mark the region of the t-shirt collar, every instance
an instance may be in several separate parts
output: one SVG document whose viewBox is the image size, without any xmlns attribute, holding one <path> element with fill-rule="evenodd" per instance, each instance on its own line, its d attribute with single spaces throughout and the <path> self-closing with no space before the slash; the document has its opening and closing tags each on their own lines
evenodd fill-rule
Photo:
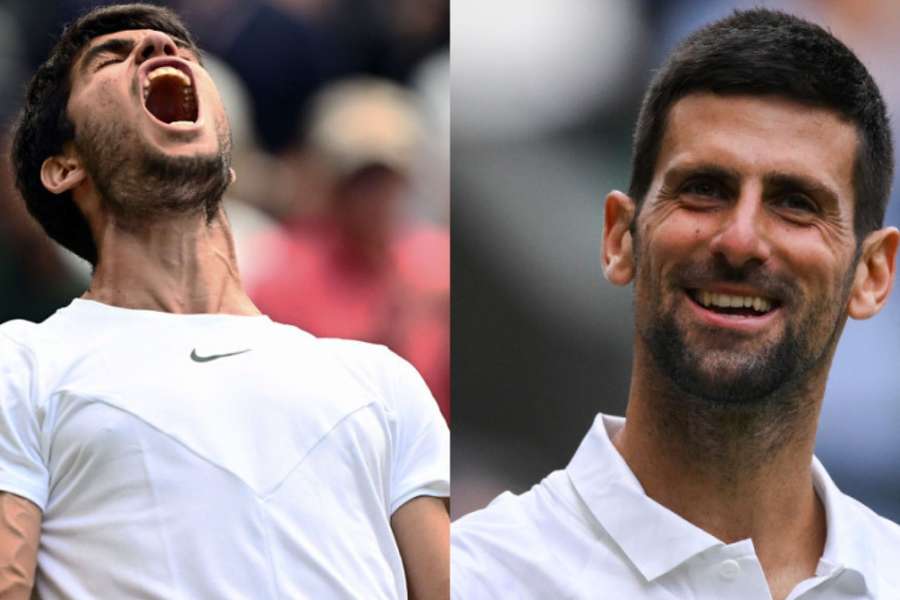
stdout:
<svg viewBox="0 0 900 600">
<path fill-rule="evenodd" d="M 624 418 L 598 414 L 591 429 L 580 445 L 566 470 L 572 484 L 593 515 L 644 577 L 651 582 L 702 552 L 714 547 L 725 548 L 728 554 L 744 554 L 753 551 L 750 539 L 728 545 L 648 497 L 637 479 L 610 440 L 625 424 Z M 843 568 L 856 570 L 870 587 L 877 581 L 875 559 L 865 546 L 867 536 L 860 535 L 860 530 L 871 526 L 859 516 L 860 507 L 851 499 L 840 492 L 818 460 L 813 458 L 813 481 L 826 512 L 827 537 L 819 571 Z"/>
</svg>

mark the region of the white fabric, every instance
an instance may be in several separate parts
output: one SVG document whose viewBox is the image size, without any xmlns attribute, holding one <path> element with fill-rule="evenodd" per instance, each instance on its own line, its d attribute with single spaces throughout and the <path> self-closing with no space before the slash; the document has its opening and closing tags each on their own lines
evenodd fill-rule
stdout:
<svg viewBox="0 0 900 600">
<path fill-rule="evenodd" d="M 404 570 L 390 526 L 391 513 L 418 495 L 449 495 L 449 441 L 447 427 L 422 380 L 410 365 L 381 346 L 319 338 L 262 317 L 223 315 L 181 315 L 116 308 L 79 299 L 40 325 L 17 320 L 0 325 L 0 489 L 28 498 L 44 511 L 36 583 L 41 598 L 273 599 L 278 598 L 406 598 Z M 191 359 L 192 350 L 202 357 L 250 350 L 201 363 Z"/>
<path fill-rule="evenodd" d="M 502 494 L 487 507 L 458 519 L 452 526 L 452 596 L 459 600 L 504 599 L 539 599 L 720 600 L 728 598 L 771 600 L 768 587 L 750 539 L 726 545 L 646 496 L 640 484 L 610 441 L 624 423 L 624 419 L 599 415 L 566 470 L 554 472 L 523 495 Z M 827 540 L 815 577 L 800 583 L 787 598 L 791 600 L 900 599 L 900 528 L 839 491 L 819 462 L 813 459 L 814 484 L 826 510 Z"/>
</svg>

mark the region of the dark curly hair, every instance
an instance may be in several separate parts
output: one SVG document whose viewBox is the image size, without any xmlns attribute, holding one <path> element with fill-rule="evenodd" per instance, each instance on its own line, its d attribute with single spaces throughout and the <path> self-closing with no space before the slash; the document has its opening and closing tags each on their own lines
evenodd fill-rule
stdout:
<svg viewBox="0 0 900 600">
<path fill-rule="evenodd" d="M 640 207 L 652 181 L 669 110 L 676 101 L 690 93 L 777 95 L 812 106 L 833 110 L 856 126 L 859 140 L 853 171 L 854 205 L 854 232 L 858 244 L 872 231 L 882 227 L 893 174 L 893 145 L 885 104 L 871 75 L 851 50 L 820 26 L 782 12 L 763 9 L 753 9 L 734 13 L 697 31 L 680 43 L 654 77 L 644 97 L 635 130 L 631 181 L 628 193 Z"/>
<path fill-rule="evenodd" d="M 24 106 L 16 123 L 11 154 L 17 185 L 31 214 L 51 238 L 95 266 L 98 259 L 97 247 L 86 219 L 74 202 L 70 192 L 57 195 L 47 190 L 41 182 L 41 166 L 48 157 L 62 153 L 64 143 L 74 140 L 75 128 L 66 111 L 71 89 L 71 68 L 82 50 L 92 39 L 107 34 L 125 30 L 148 29 L 160 31 L 180 38 L 198 53 L 195 42 L 177 15 L 169 9 L 149 4 L 124 4 L 94 9 L 66 26 L 46 61 L 41 65 L 28 85 Z"/>
</svg>

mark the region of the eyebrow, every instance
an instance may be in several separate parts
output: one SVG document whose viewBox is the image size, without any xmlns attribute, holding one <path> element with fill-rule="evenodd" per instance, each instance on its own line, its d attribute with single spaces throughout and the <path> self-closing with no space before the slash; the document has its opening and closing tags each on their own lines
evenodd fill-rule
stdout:
<svg viewBox="0 0 900 600">
<path fill-rule="evenodd" d="M 99 55 L 109 53 L 120 55 L 126 55 L 134 49 L 135 41 L 127 38 L 113 38 L 90 48 L 85 54 L 81 61 L 80 70 L 83 75 Z M 169 36 L 178 48 L 189 50 L 199 61 L 199 54 L 193 46 L 177 36 Z"/>
<path fill-rule="evenodd" d="M 739 171 L 712 164 L 697 164 L 699 165 L 676 166 L 666 172 L 663 179 L 665 182 L 670 183 L 674 180 L 681 180 L 693 177 L 703 177 L 720 180 L 736 185 L 741 180 L 741 175 Z"/>
<path fill-rule="evenodd" d="M 836 206 L 838 202 L 838 194 L 832 189 L 823 183 L 810 177 L 793 173 L 781 172 L 770 172 L 763 176 L 763 189 L 776 189 L 784 191 L 800 191 L 822 197 Z M 668 183 L 693 177 L 706 177 L 723 181 L 737 186 L 741 179 L 741 175 L 739 171 L 712 164 L 700 164 L 687 166 L 675 166 L 665 174 L 664 181 Z"/>
<path fill-rule="evenodd" d="M 125 38 L 113 38 L 90 48 L 86 53 L 81 62 L 80 68 L 81 74 L 85 73 L 98 56 L 108 53 L 121 55 L 125 55 L 132 51 L 135 45 L 133 40 Z"/>
</svg>

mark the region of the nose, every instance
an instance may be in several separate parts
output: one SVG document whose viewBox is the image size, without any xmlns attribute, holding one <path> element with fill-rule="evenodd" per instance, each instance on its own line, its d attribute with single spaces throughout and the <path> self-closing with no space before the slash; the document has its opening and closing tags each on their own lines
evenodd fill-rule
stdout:
<svg viewBox="0 0 900 600">
<path fill-rule="evenodd" d="M 763 200 L 761 190 L 748 189 L 744 191 L 734 204 L 723 213 L 721 226 L 710 242 L 710 251 L 725 259 L 732 267 L 741 268 L 751 263 L 761 264 L 767 261 L 771 253 L 771 248 L 766 229 Z"/>
<path fill-rule="evenodd" d="M 170 56 L 177 56 L 177 47 L 172 39 L 164 33 L 156 31 L 150 31 L 140 42 L 137 49 L 137 63 L 140 64 L 151 58 L 165 55 Z"/>
</svg>

